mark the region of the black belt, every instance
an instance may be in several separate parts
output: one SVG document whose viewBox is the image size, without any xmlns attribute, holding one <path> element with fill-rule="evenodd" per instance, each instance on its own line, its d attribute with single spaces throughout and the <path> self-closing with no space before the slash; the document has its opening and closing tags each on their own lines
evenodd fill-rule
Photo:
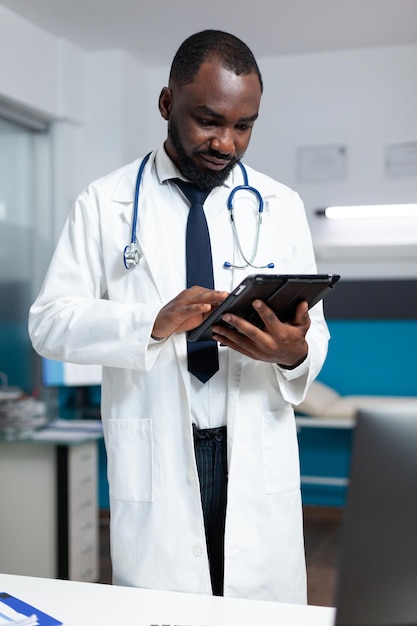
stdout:
<svg viewBox="0 0 417 626">
<path fill-rule="evenodd" d="M 193 434 L 195 440 L 211 440 L 222 441 L 227 435 L 227 427 L 225 426 L 214 428 L 200 429 L 193 423 Z"/>
</svg>

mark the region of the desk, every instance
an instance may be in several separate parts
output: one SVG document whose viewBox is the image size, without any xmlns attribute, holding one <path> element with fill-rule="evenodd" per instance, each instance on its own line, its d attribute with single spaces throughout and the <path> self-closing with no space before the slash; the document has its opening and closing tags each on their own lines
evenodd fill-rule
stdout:
<svg viewBox="0 0 417 626">
<path fill-rule="evenodd" d="M 39 430 L 26 438 L 13 441 L 0 441 L 0 500 L 1 504 L 0 527 L 0 570 L 12 574 L 66 578 L 83 581 L 96 581 L 99 577 L 98 522 L 98 480 L 97 443 L 102 437 L 101 423 L 97 425 L 60 420 L 49 427 Z"/>
<path fill-rule="evenodd" d="M 123 626 L 214 626 L 333 626 L 335 614 L 334 608 L 295 605 L 178 593 L 155 591 L 99 584 L 25 577 L 0 574 L 0 591 L 9 593 L 62 621 L 65 626 Z"/>
</svg>

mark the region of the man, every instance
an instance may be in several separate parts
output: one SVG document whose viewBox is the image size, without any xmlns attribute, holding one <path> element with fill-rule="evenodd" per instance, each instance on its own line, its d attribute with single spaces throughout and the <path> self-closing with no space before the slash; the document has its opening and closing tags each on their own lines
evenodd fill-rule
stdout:
<svg viewBox="0 0 417 626">
<path fill-rule="evenodd" d="M 239 163 L 246 150 L 259 109 L 263 80 L 251 51 L 238 38 L 220 31 L 203 31 L 184 41 L 173 60 L 168 87 L 163 87 L 159 101 L 160 114 L 169 123 L 166 143 L 152 153 L 141 176 L 137 234 L 140 260 L 127 272 L 122 257 L 123 245 L 130 237 L 135 183 L 140 160 L 96 181 L 78 198 L 57 247 L 43 287 L 30 312 L 30 333 L 35 350 L 48 358 L 103 366 L 102 415 L 108 459 L 111 517 L 111 548 L 114 583 L 123 585 L 288 602 L 306 602 L 306 588 L 297 442 L 292 403 L 299 403 L 324 362 L 329 336 L 320 304 L 308 313 L 306 303 L 301 303 L 292 322 L 282 324 L 262 300 L 252 303 L 265 325 L 263 331 L 237 316 L 224 315 L 227 325 L 213 327 L 215 370 L 203 381 L 187 369 L 187 331 L 198 326 L 205 317 L 245 276 L 258 272 L 315 273 L 316 269 L 304 207 L 295 192 L 248 167 L 249 184 L 259 189 L 264 201 L 262 229 L 257 233 L 258 205 L 253 193 L 242 189 L 235 220 L 236 232 L 231 225 L 227 203 L 231 190 L 243 182 Z M 210 264 L 210 258 L 196 262 L 186 260 L 187 217 L 194 212 L 182 183 L 186 179 L 209 193 L 203 205 L 210 235 L 215 289 L 194 281 L 187 287 L 188 269 Z"/>
</svg>

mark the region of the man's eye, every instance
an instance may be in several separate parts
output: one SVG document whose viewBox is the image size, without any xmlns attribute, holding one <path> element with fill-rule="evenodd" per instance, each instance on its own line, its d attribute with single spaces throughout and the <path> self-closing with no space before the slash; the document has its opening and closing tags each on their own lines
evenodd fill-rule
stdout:
<svg viewBox="0 0 417 626">
<path fill-rule="evenodd" d="M 200 119 L 200 124 L 205 127 L 212 126 L 216 125 L 216 124 L 215 120 L 209 119 Z"/>
</svg>

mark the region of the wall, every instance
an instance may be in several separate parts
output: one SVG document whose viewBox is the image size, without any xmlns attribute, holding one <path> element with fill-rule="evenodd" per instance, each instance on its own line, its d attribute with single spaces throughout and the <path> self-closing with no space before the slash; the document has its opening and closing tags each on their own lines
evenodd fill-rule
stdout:
<svg viewBox="0 0 417 626">
<path fill-rule="evenodd" d="M 324 303 L 325 312 L 331 335 L 328 355 L 319 378 L 343 395 L 372 395 L 417 396 L 417 380 L 415 364 L 415 354 L 417 350 L 417 279 L 393 279 L 381 280 L 342 280 L 333 293 L 329 294 Z"/>
<path fill-rule="evenodd" d="M 11 100 L 24 104 L 33 109 L 52 115 L 59 115 L 61 106 L 58 87 L 60 64 L 60 43 L 57 39 L 0 6 L 0 95 L 5 96 Z"/>
<path fill-rule="evenodd" d="M 144 96 L 147 92 L 147 72 L 139 61 L 120 51 L 89 53 L 42 30 L 0 6 L 0 98 L 6 100 L 54 122 L 52 132 L 54 159 L 54 217 L 50 235 L 55 241 L 61 229 L 63 222 L 77 194 L 92 180 L 136 158 L 138 151 L 146 150 L 149 142 L 146 137 L 147 122 L 144 116 Z"/>
<path fill-rule="evenodd" d="M 363 254 L 359 268 L 356 255 L 340 253 L 349 244 L 357 248 L 359 234 L 363 247 L 374 250 L 377 243 L 402 242 L 406 233 L 411 246 L 417 245 L 415 222 L 406 221 L 361 223 L 333 223 L 314 217 L 314 209 L 332 204 L 377 202 L 414 202 L 417 189 L 416 178 L 387 179 L 384 170 L 384 150 L 393 143 L 417 141 L 415 114 L 417 107 L 417 44 L 258 59 L 264 79 L 265 89 L 260 115 L 247 156 L 249 163 L 297 189 L 305 202 L 315 240 L 322 250 L 330 242 L 333 249 L 325 251 L 321 265 L 341 269 L 344 276 L 381 273 L 380 262 Z M 161 87 L 167 83 L 170 59 L 165 66 L 145 67 L 139 61 L 120 51 L 89 53 L 52 36 L 0 6 L 0 95 L 56 119 L 55 142 L 56 236 L 74 197 L 89 181 L 141 155 L 164 140 L 166 127 L 156 107 Z M 346 178 L 340 180 L 309 183 L 298 179 L 296 166 L 297 150 L 301 147 L 335 145 L 346 146 L 348 165 Z M 393 275 L 416 274 L 416 259 L 397 259 L 395 249 Z"/>
<path fill-rule="evenodd" d="M 263 59 L 262 65 L 266 88 L 261 117 L 257 125 L 252 152 L 261 168 L 298 190 L 306 205 L 322 269 L 331 268 L 345 276 L 379 275 L 386 272 L 386 254 L 393 257 L 392 275 L 416 274 L 417 256 L 405 261 L 389 246 L 406 241 L 417 248 L 417 220 L 355 221 L 333 222 L 314 216 L 314 209 L 336 204 L 356 204 L 402 202 L 416 202 L 417 178 L 387 179 L 384 169 L 385 148 L 390 144 L 417 141 L 417 128 L 414 112 L 417 106 L 417 84 L 412 77 L 417 73 L 417 45 L 342 51 L 309 55 L 295 55 L 277 59 Z M 347 149 L 347 175 L 340 180 L 303 182 L 297 174 L 297 148 L 328 145 L 341 145 Z M 385 244 L 383 254 L 374 254 L 379 243 Z"/>
<path fill-rule="evenodd" d="M 411 201 L 415 198 L 416 180 L 388 181 L 384 176 L 384 147 L 388 144 L 413 140 L 417 142 L 417 129 L 414 112 L 417 104 L 417 83 L 411 78 L 417 73 L 417 46 L 412 45 L 287 56 L 280 59 L 262 59 L 262 68 L 266 86 L 262 109 L 262 115 L 257 125 L 254 147 L 257 151 L 257 158 L 262 169 L 300 191 L 309 211 L 329 204 L 402 201 Z M 348 149 L 348 175 L 342 181 L 305 183 L 296 179 L 296 148 L 303 146 L 319 146 L 341 144 Z"/>
</svg>

